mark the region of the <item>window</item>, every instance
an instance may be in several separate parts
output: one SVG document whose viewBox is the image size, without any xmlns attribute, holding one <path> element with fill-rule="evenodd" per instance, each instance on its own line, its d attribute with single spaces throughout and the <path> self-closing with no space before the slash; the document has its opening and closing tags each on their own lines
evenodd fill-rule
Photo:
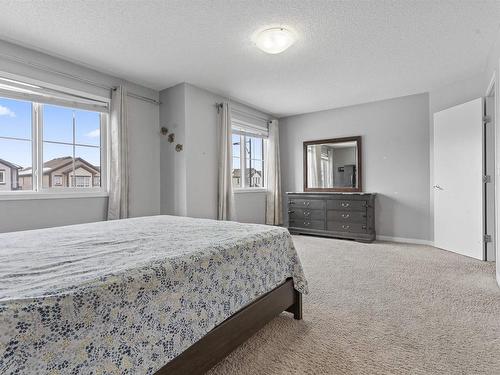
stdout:
<svg viewBox="0 0 500 375">
<path fill-rule="evenodd" d="M 53 186 L 62 186 L 62 175 L 55 175 L 53 178 Z"/>
<path fill-rule="evenodd" d="M 6 183 L 5 180 L 5 170 L 0 170 L 0 184 L 4 184 Z"/>
<path fill-rule="evenodd" d="M 241 168 L 241 145 L 242 141 L 241 140 L 241 136 L 233 134 L 232 137 L 232 184 L 234 188 L 241 188 L 242 186 L 241 175 L 242 177 Z"/>
<path fill-rule="evenodd" d="M 236 131 L 233 135 L 233 147 L 232 152 L 233 156 L 232 177 L 233 188 L 261 188 L 265 186 L 264 165 L 264 157 L 266 140 L 258 135 L 254 136 L 250 134 L 240 134 Z"/>
<path fill-rule="evenodd" d="M 23 183 L 19 173 L 23 168 L 30 169 L 32 166 L 32 155 L 33 151 L 32 142 L 32 124 L 33 120 L 32 111 L 32 103 L 28 101 L 17 100 L 0 97 L 0 167 L 4 169 L 2 186 L 0 193 L 20 189 L 17 183 L 13 181 L 7 186 L 7 178 L 6 173 L 8 169 L 12 179 L 18 178 L 19 182 Z M 28 189 L 32 189 L 31 184 Z"/>
<path fill-rule="evenodd" d="M 44 174 L 57 172 L 72 177 L 68 179 L 69 183 L 66 187 L 79 188 L 92 188 L 91 179 L 92 174 L 99 173 L 101 166 L 101 113 L 51 105 L 42 105 L 43 129 L 43 152 Z M 55 183 L 51 185 L 51 180 L 44 177 L 42 181 L 43 188 L 48 189 L 54 187 Z M 93 187 L 100 187 L 100 182 Z"/>
<path fill-rule="evenodd" d="M 257 113 L 233 106 L 231 110 L 232 120 L 232 184 L 235 189 L 253 189 L 264 188 L 266 183 L 265 168 L 265 159 L 267 140 L 269 129 L 269 121 Z"/>
<path fill-rule="evenodd" d="M 101 174 L 106 172 L 106 149 L 105 145 L 107 122 L 107 103 L 85 99 L 81 102 L 67 94 L 55 98 L 45 93 L 45 96 L 38 92 L 33 93 L 25 89 L 17 91 L 12 87 L 3 84 L 0 76 L 0 166 L 10 170 L 11 182 L 9 188 L 0 189 L 0 193 L 11 191 L 49 192 L 54 189 L 71 192 L 77 188 L 89 191 L 104 190 L 105 186 L 101 186 Z M 6 182 L 7 176 L 0 173 L 0 183 Z"/>
<path fill-rule="evenodd" d="M 86 188 L 91 187 L 90 180 L 91 182 L 91 176 L 80 176 L 76 175 L 78 176 L 71 176 L 71 187 Z"/>
</svg>

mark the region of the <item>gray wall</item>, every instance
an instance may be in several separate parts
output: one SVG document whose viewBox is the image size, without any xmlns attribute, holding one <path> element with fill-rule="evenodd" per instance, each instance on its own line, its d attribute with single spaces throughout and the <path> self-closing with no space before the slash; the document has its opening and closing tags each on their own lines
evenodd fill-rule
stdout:
<svg viewBox="0 0 500 375">
<path fill-rule="evenodd" d="M 107 198 L 103 197 L 97 198 L 73 198 L 51 199 L 16 200 L 0 201 L 0 232 L 4 232 L 60 226 L 105 220 L 106 212 Z"/>
<path fill-rule="evenodd" d="M 183 143 L 183 152 L 174 152 L 175 143 L 170 145 L 164 138 L 161 143 L 162 157 L 161 166 L 162 184 L 161 189 L 162 213 L 205 218 L 216 218 L 217 214 L 218 161 L 217 116 L 215 104 L 224 100 L 222 96 L 186 83 L 183 83 L 160 92 L 161 103 L 160 116 L 161 125 L 173 130 L 176 135 L 176 142 Z M 265 194 L 257 192 L 235 193 L 236 213 L 239 221 L 261 223 L 265 222 Z M 268 116 L 233 100 L 232 105 L 262 116 Z"/>
<path fill-rule="evenodd" d="M 130 202 L 130 212 L 132 216 L 152 215 L 160 213 L 160 149 L 159 126 L 159 106 L 129 97 L 128 117 L 129 121 Z M 68 198 L 17 200 L 0 200 L 0 232 L 21 230 L 97 221 L 105 219 L 107 198 L 96 197 L 94 198 Z M 124 85 L 132 92 L 153 98 L 158 98 L 158 92 L 48 55 L 5 42 L 0 41 L 0 49 L 3 54 L 13 55 L 35 63 L 46 65 L 61 71 L 107 85 Z M 39 70 L 19 63 L 15 63 L 0 57 L 0 71 L 6 72 L 97 95 L 109 97 L 109 91 L 64 77 Z"/>
<path fill-rule="evenodd" d="M 377 193 L 376 206 L 377 235 L 427 241 L 431 240 L 429 224 L 429 101 L 427 93 L 411 96 L 307 114 L 288 117 L 280 119 L 280 149 L 284 191 L 303 191 L 303 177 L 302 142 L 311 140 L 351 136 L 362 136 L 363 191 Z"/>
<path fill-rule="evenodd" d="M 449 84 L 429 92 L 429 101 L 430 113 L 431 117 L 435 113 L 453 106 L 458 105 L 483 96 L 486 90 L 484 79 L 485 73 L 482 72 L 467 79 Z"/>
<path fill-rule="evenodd" d="M 185 98 L 186 84 L 180 84 L 160 92 L 160 123 L 162 127 L 166 127 L 169 131 L 175 135 L 175 140 L 172 144 L 167 141 L 167 137 L 161 136 L 161 160 L 160 164 L 161 184 L 161 213 L 187 216 L 186 187 L 186 151 L 176 152 L 175 147 L 176 143 L 185 144 L 186 111 Z"/>
<path fill-rule="evenodd" d="M 221 102 L 224 98 L 205 90 L 186 84 L 186 91 L 186 140 L 186 150 L 188 162 L 186 193 L 188 197 L 187 204 L 187 212 L 188 216 L 208 218 L 217 218 L 218 166 L 218 150 L 216 102 Z"/>
</svg>

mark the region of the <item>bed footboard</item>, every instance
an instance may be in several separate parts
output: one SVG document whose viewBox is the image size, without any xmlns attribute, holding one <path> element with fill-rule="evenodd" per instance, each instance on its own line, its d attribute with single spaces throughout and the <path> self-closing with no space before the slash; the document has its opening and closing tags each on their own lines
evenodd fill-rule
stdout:
<svg viewBox="0 0 500 375">
<path fill-rule="evenodd" d="M 293 313 L 295 319 L 302 320 L 302 294 L 294 289 L 292 279 L 287 279 L 284 283 L 256 300 L 223 322 L 194 344 L 155 373 L 155 375 L 165 375 L 188 374 L 192 375 L 203 374 L 234 350 L 238 346 L 244 342 L 275 317 L 284 311 Z"/>
</svg>

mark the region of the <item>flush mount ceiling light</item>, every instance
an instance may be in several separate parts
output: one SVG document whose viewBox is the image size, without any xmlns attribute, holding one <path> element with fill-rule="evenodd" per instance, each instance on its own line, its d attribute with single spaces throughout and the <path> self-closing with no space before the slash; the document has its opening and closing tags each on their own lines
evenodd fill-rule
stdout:
<svg viewBox="0 0 500 375">
<path fill-rule="evenodd" d="M 274 28 L 270 28 L 262 31 L 257 34 L 255 38 L 255 42 L 258 48 L 267 53 L 272 54 L 277 54 L 282 52 L 289 48 L 295 41 L 295 35 L 290 31 L 282 27 L 278 27 Z"/>
</svg>

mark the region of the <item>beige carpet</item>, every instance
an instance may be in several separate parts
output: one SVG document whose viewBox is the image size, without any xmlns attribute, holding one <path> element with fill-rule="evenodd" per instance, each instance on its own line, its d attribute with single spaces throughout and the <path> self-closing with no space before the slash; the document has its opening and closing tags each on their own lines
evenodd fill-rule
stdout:
<svg viewBox="0 0 500 375">
<path fill-rule="evenodd" d="M 426 246 L 386 243 L 363 244 L 352 242 L 304 236 L 294 236 L 294 241 L 299 252 L 309 282 L 310 294 L 304 297 L 304 321 L 295 321 L 289 314 L 282 314 L 210 371 L 210 375 L 286 374 L 500 374 L 500 290 L 495 283 L 494 264 L 478 261 Z"/>
</svg>

